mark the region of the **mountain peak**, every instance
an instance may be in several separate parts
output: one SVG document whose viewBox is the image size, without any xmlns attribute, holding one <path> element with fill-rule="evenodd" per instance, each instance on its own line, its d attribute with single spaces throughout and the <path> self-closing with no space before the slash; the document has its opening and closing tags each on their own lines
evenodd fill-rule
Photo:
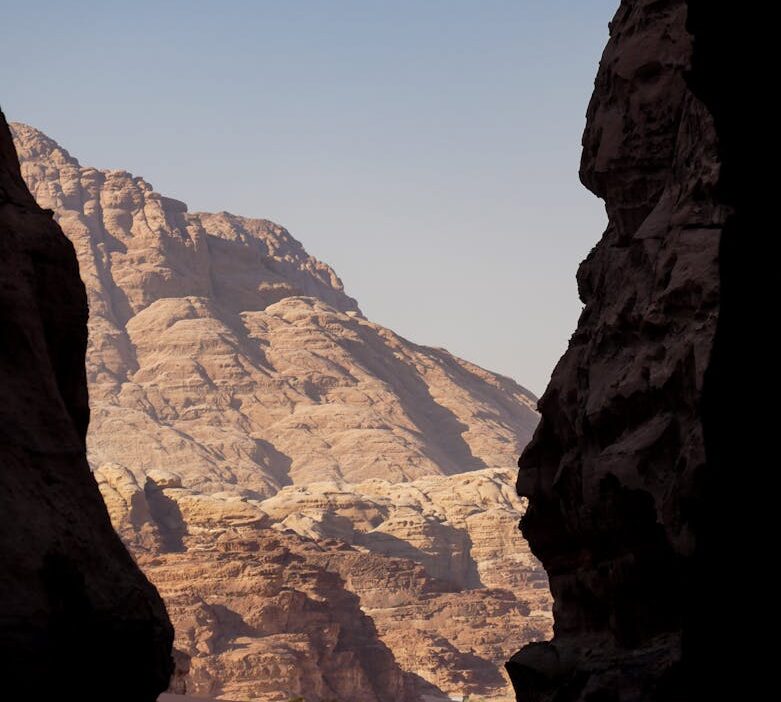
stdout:
<svg viewBox="0 0 781 702">
<path fill-rule="evenodd" d="M 45 133 L 32 126 L 18 122 L 11 122 L 9 125 L 20 161 L 39 160 L 47 160 L 59 164 L 68 164 L 76 167 L 80 166 L 78 160 Z"/>
<path fill-rule="evenodd" d="M 491 495 L 515 496 L 509 470 L 537 424 L 534 398 L 516 383 L 438 349 L 415 344 L 364 317 L 333 269 L 315 258 L 280 224 L 224 212 L 188 212 L 185 204 L 156 192 L 148 182 L 125 171 L 86 168 L 40 131 L 20 125 L 15 130 L 23 176 L 40 205 L 51 209 L 76 250 L 90 308 L 86 365 L 91 407 L 88 453 L 118 528 L 137 557 L 153 556 L 144 566 L 161 588 L 176 621 L 178 645 L 192 657 L 194 691 L 221 689 L 235 698 L 280 699 L 259 661 L 278 656 L 278 633 L 298 637 L 296 660 L 318 661 L 284 668 L 305 678 L 289 689 L 326 691 L 317 676 L 332 678 L 326 652 L 334 644 L 302 637 L 322 630 L 325 621 L 300 609 L 303 594 L 322 582 L 346 583 L 313 593 L 333 611 L 358 628 L 341 643 L 357 658 L 365 648 L 388 644 L 405 669 L 453 692 L 498 690 L 507 685 L 497 668 L 534 602 L 539 602 L 538 626 L 523 629 L 522 640 L 541 635 L 547 625 L 547 599 L 536 591 L 544 576 L 528 554 L 519 565 L 529 598 L 515 600 L 496 577 L 498 554 L 516 538 L 521 505 L 514 501 L 497 510 Z M 285 616 L 254 616 L 265 607 L 277 607 L 263 560 L 278 542 L 304 564 L 270 576 L 303 593 L 278 602 Z M 357 662 L 333 695 L 348 702 L 403 700 L 406 693 L 380 682 L 377 693 L 349 686 L 362 675 Z M 409 652 L 408 614 L 376 595 L 380 583 L 394 582 L 393 605 L 413 608 L 425 623 L 443 610 L 441 629 L 417 631 L 413 649 L 426 652 L 424 659 Z M 324 483 L 344 486 L 376 479 L 385 482 L 374 498 L 369 485 L 331 500 L 332 487 L 314 491 L 298 506 L 295 489 Z M 234 600 L 220 572 L 261 567 L 246 584 L 254 599 Z M 227 648 L 194 645 L 187 633 L 192 621 L 204 622 L 203 640 L 235 641 L 251 632 L 251 644 Z M 463 631 L 467 612 L 482 611 L 496 637 Z M 360 625 L 357 596 L 384 611 L 373 615 L 377 627 Z M 275 514 L 292 514 L 268 526 L 260 502 L 277 496 Z M 381 679 L 408 684 L 388 656 Z M 436 493 L 436 504 L 408 505 L 421 488 Z M 369 514 L 363 527 L 378 533 L 350 538 L 363 512 Z M 467 508 L 448 512 L 444 505 L 456 491 Z M 328 538 L 312 550 L 307 534 L 321 532 Z M 462 598 L 453 596 L 455 587 L 481 588 Z M 208 602 L 236 614 L 225 620 Z M 364 573 L 348 586 L 347 572 Z M 185 589 L 194 596 L 183 601 L 175 594 Z M 398 492 L 395 483 L 411 483 Z"/>
</svg>

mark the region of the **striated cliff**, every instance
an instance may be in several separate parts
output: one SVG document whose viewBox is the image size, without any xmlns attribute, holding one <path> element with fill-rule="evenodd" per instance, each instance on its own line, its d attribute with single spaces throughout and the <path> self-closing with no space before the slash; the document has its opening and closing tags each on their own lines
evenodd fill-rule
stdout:
<svg viewBox="0 0 781 702">
<path fill-rule="evenodd" d="M 300 694 L 309 700 L 336 698 L 349 702 L 471 694 L 499 701 L 512 696 L 501 664 L 521 644 L 550 635 L 550 601 L 545 575 L 534 556 L 518 548 L 516 524 L 525 507 L 512 490 L 513 475 L 506 468 L 530 438 L 538 419 L 534 397 L 517 384 L 438 349 L 417 345 L 366 319 L 330 267 L 312 258 L 286 230 L 271 222 L 227 214 L 190 213 L 184 204 L 156 193 L 147 182 L 124 171 L 86 168 L 41 131 L 12 124 L 23 176 L 41 206 L 50 207 L 77 251 L 91 310 L 86 364 L 92 414 L 87 453 L 116 527 L 165 600 L 176 629 L 176 647 L 190 658 L 178 670 L 176 690 L 269 702 Z M 251 523 L 235 526 L 236 514 L 244 514 Z M 363 650 L 378 652 L 373 664 Z"/>
<path fill-rule="evenodd" d="M 104 171 L 84 166 L 48 137 L 26 125 L 12 124 L 24 178 L 40 205 L 50 208 L 77 250 L 91 308 L 87 369 L 93 419 L 88 440 L 90 462 L 95 466 L 110 462 L 123 463 L 141 479 L 147 470 L 162 467 L 181 471 L 185 484 L 207 491 L 246 490 L 268 497 L 284 485 L 334 478 L 359 481 L 371 477 L 399 480 L 505 465 L 527 442 L 537 422 L 533 396 L 509 379 L 488 372 L 438 349 L 419 346 L 364 318 L 332 269 L 310 256 L 286 230 L 271 222 L 227 214 L 189 213 L 184 203 L 159 195 L 147 182 L 124 171 Z"/>
<path fill-rule="evenodd" d="M 156 471 L 140 486 L 131 472 L 118 465 L 106 465 L 95 473 L 116 527 L 162 595 L 176 624 L 176 648 L 191 658 L 184 686 L 190 695 L 283 702 L 302 694 L 308 699 L 337 699 L 347 702 L 411 702 L 419 699 L 417 678 L 401 671 L 388 647 L 381 643 L 372 620 L 361 611 L 358 597 L 346 589 L 339 575 L 323 567 L 310 553 L 317 555 L 329 545 L 319 546 L 295 535 L 278 533 L 256 502 L 228 494 L 205 495 L 182 487 L 179 475 Z"/>
<path fill-rule="evenodd" d="M 530 499 L 521 529 L 549 574 L 554 603 L 554 641 L 526 646 L 506 664 L 520 699 L 530 702 L 546 700 L 689 700 L 682 633 L 691 611 L 697 556 L 703 542 L 703 488 L 713 467 L 713 452 L 706 450 L 707 412 L 704 390 L 710 371 L 721 310 L 721 271 L 724 224 L 730 212 L 718 190 L 721 160 L 713 116 L 686 82 L 693 61 L 693 40 L 687 29 L 687 4 L 682 0 L 622 2 L 610 27 L 610 39 L 603 54 L 587 116 L 580 175 L 584 184 L 606 202 L 608 229 L 578 271 L 579 292 L 585 306 L 572 340 L 539 404 L 543 420 L 519 461 L 518 492 Z"/>
<path fill-rule="evenodd" d="M 501 664 L 520 642 L 544 639 L 550 632 L 550 597 L 544 572 L 528 551 L 505 557 L 517 543 L 517 522 L 523 510 L 512 490 L 509 471 L 487 470 L 444 478 L 436 476 L 398 485 L 375 479 L 364 484 L 316 483 L 304 488 L 286 488 L 264 502 L 225 492 L 208 495 L 182 486 L 180 475 L 160 470 L 151 471 L 142 485 L 125 467 L 107 463 L 95 472 L 114 525 L 165 600 L 176 627 L 176 647 L 189 657 L 189 670 L 182 682 L 187 693 L 276 702 L 298 695 L 314 700 L 335 698 L 349 702 L 447 700 L 446 694 L 478 694 L 482 699 L 509 700 Z M 446 543 L 463 545 L 461 549 L 447 549 Z"/>
<path fill-rule="evenodd" d="M 484 699 L 505 699 L 509 691 L 500 667 L 519 641 L 543 640 L 550 632 L 550 595 L 545 574 L 528 549 L 518 549 L 517 524 L 524 507 L 513 493 L 510 470 L 480 470 L 448 477 L 433 476 L 406 483 L 391 483 L 377 479 L 357 484 L 315 483 L 305 488 L 289 487 L 259 505 L 281 528 L 316 540 L 318 544 L 339 544 L 338 549 L 324 547 L 320 562 L 343 577 L 347 588 L 359 596 L 363 610 L 373 618 L 381 637 L 404 669 L 413 671 L 450 694 L 472 694 Z"/>
<path fill-rule="evenodd" d="M 0 293 L 0 457 L 0 666 L 4 689 L 11 694 L 26 688 L 36 699 L 69 697 L 86 700 L 112 699 L 151 702 L 169 684 L 173 632 L 160 597 L 136 566 L 115 533 L 86 460 L 85 443 L 89 414 L 84 358 L 87 341 L 87 301 L 73 248 L 47 210 L 41 210 L 24 185 L 6 120 L 0 112 L 0 258 L 2 286 Z"/>
</svg>

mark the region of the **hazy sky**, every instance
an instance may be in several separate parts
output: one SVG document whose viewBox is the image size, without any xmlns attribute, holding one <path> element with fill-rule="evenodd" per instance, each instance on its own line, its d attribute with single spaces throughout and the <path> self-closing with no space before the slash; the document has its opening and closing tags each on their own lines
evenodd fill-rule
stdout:
<svg viewBox="0 0 781 702">
<path fill-rule="evenodd" d="M 333 265 L 368 317 L 417 342 L 442 347 L 541 392 L 576 323 L 580 308 L 573 275 L 604 227 L 603 205 L 579 184 L 577 172 L 584 116 L 598 61 L 617 0 L 338 0 L 95 2 L 40 1 L 4 3 L 0 40 L 0 104 L 10 120 L 24 121 L 45 131 L 86 165 L 126 169 L 149 180 L 160 192 L 187 202 L 191 210 L 219 210 L 272 219 L 287 227 L 311 253 Z"/>
</svg>

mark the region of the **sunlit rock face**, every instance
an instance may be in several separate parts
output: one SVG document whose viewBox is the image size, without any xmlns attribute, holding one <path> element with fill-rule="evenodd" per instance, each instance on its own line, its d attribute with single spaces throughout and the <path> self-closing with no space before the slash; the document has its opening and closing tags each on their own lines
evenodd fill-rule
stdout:
<svg viewBox="0 0 781 702">
<path fill-rule="evenodd" d="M 185 689 L 191 695 L 284 702 L 300 694 L 312 699 L 338 699 L 347 702 L 405 702 L 420 699 L 415 678 L 401 670 L 387 646 L 379 638 L 372 620 L 361 611 L 358 597 L 346 589 L 340 577 L 308 555 L 319 546 L 293 535 L 278 533 L 257 503 L 231 494 L 205 495 L 183 487 L 177 475 L 160 473 L 148 477 L 145 484 L 139 484 L 130 470 L 109 464 L 95 472 L 115 525 L 163 596 L 176 626 L 176 648 L 190 657 Z"/>
<path fill-rule="evenodd" d="M 515 529 L 525 505 L 513 492 L 510 467 L 531 436 L 538 419 L 535 398 L 516 383 L 438 349 L 417 345 L 366 319 L 331 268 L 311 257 L 285 229 L 271 222 L 221 213 L 189 213 L 183 203 L 157 194 L 143 178 L 83 166 L 54 141 L 30 126 L 12 125 L 24 177 L 40 204 L 51 209 L 76 249 L 91 308 L 87 367 L 93 420 L 88 438 L 89 458 L 118 531 L 166 601 L 177 631 L 176 648 L 182 654 L 175 685 L 178 691 L 270 702 L 300 695 L 308 700 L 377 701 L 469 694 L 500 701 L 512 697 L 502 663 L 521 644 L 550 634 L 550 601 L 545 574 Z"/>
<path fill-rule="evenodd" d="M 231 699 L 279 702 L 300 695 L 308 699 L 380 702 L 448 699 L 446 694 L 478 693 L 485 699 L 508 700 L 507 682 L 499 669 L 517 641 L 543 640 L 550 632 L 550 601 L 544 572 L 528 552 L 513 555 L 511 567 L 492 567 L 506 550 L 523 509 L 512 491 L 509 471 L 484 471 L 445 478 L 434 477 L 399 485 L 373 480 L 370 485 L 320 483 L 304 489 L 290 488 L 263 502 L 229 493 L 203 494 L 182 486 L 178 475 L 155 470 L 142 486 L 128 469 L 107 463 L 95 472 L 115 526 L 163 597 L 176 624 L 176 647 L 189 657 L 186 692 Z M 438 531 L 443 528 L 471 545 L 450 567 L 443 563 Z M 464 569 L 461 559 L 467 559 L 476 582 L 460 583 Z"/>
<path fill-rule="evenodd" d="M 181 471 L 185 485 L 207 491 L 248 490 L 265 497 L 286 485 L 334 478 L 355 481 L 376 477 L 395 481 L 488 467 L 505 467 L 528 441 L 537 421 L 533 397 L 510 379 L 487 372 L 440 349 L 418 346 L 365 319 L 333 270 L 310 256 L 287 231 L 272 222 L 220 214 L 190 214 L 183 203 L 159 195 L 147 182 L 124 171 L 101 171 L 83 166 L 50 138 L 29 126 L 13 125 L 24 178 L 41 206 L 51 208 L 77 252 L 90 303 L 90 343 L 87 356 L 93 418 L 89 439 L 91 464 L 122 463 L 141 478 L 148 470 L 163 467 Z"/>
<path fill-rule="evenodd" d="M 0 112 L 0 430 L 0 667 L 3 689 L 11 697 L 25 689 L 34 699 L 113 699 L 130 702 L 151 702 L 166 688 L 172 668 L 171 649 L 173 633 L 161 599 L 133 561 L 113 529 L 86 460 L 85 443 L 89 413 L 84 361 L 87 338 L 87 301 L 73 247 L 48 212 L 39 208 L 23 182 L 7 123 Z"/>
<path fill-rule="evenodd" d="M 554 601 L 555 633 L 552 643 L 530 645 L 507 664 L 520 699 L 531 702 L 546 700 L 675 700 L 684 698 L 682 627 L 690 604 L 690 587 L 698 542 L 698 509 L 709 468 L 706 457 L 703 392 L 713 353 L 721 296 L 719 257 L 724 222 L 730 211 L 716 197 L 720 165 L 713 116 L 686 83 L 692 59 L 692 38 L 686 29 L 687 5 L 682 0 L 623 2 L 614 18 L 588 110 L 580 175 L 584 184 L 605 201 L 610 224 L 578 272 L 579 292 L 585 307 L 576 330 L 540 402 L 541 423 L 519 462 L 518 492 L 530 501 L 521 529 L 548 572 Z"/>
<path fill-rule="evenodd" d="M 512 473 L 508 470 L 482 470 L 444 478 L 435 476 L 408 483 L 390 483 L 376 479 L 357 484 L 315 483 L 305 488 L 289 487 L 260 504 L 264 511 L 279 522 L 275 526 L 326 543 L 351 544 L 352 550 L 340 550 L 338 557 L 326 552 L 321 557 L 324 563 L 341 574 L 348 588 L 359 595 L 363 609 L 372 617 L 381 636 L 405 669 L 414 671 L 451 694 L 469 693 L 488 698 L 507 699 L 509 691 L 501 667 L 520 637 L 524 641 L 544 640 L 550 633 L 550 596 L 544 571 L 517 535 L 517 525 L 525 507 L 512 490 Z"/>
</svg>

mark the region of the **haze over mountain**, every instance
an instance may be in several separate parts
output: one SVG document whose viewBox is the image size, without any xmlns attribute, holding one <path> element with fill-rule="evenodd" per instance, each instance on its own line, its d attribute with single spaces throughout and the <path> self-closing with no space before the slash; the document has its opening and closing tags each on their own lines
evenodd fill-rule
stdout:
<svg viewBox="0 0 781 702">
<path fill-rule="evenodd" d="M 288 695 L 334 696 L 346 702 L 418 699 L 424 694 L 476 692 L 500 700 L 509 694 L 500 664 L 521 644 L 548 634 L 550 602 L 544 572 L 524 547 L 515 527 L 524 507 L 511 490 L 511 467 L 536 426 L 535 398 L 515 382 L 434 348 L 419 346 L 366 319 L 333 270 L 315 259 L 280 225 L 225 213 L 189 213 L 184 203 L 160 195 L 139 176 L 83 166 L 57 143 L 32 127 L 11 125 L 25 180 L 40 205 L 51 210 L 76 249 L 90 304 L 87 368 L 92 416 L 87 453 L 109 507 L 114 524 L 166 601 L 177 632 L 177 646 L 190 657 L 190 674 L 180 671 L 184 690 L 234 699 L 286 700 Z"/>
</svg>

